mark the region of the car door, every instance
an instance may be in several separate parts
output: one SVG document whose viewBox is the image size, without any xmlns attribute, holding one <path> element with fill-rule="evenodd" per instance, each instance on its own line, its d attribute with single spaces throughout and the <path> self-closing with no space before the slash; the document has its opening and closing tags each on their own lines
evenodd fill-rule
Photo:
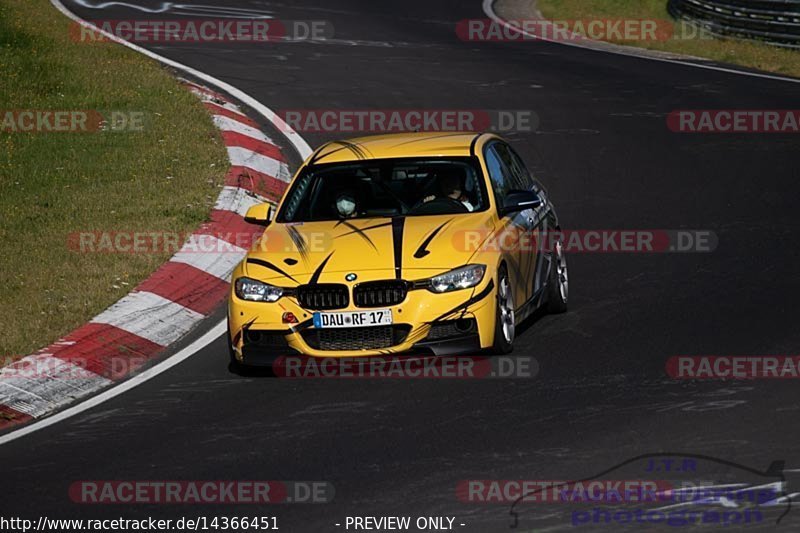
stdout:
<svg viewBox="0 0 800 533">
<path fill-rule="evenodd" d="M 539 239 L 542 221 L 542 207 L 523 210 L 519 214 L 517 223 L 524 227 L 524 232 L 519 243 L 521 272 L 523 276 L 525 301 L 529 301 L 535 295 L 537 288 L 537 276 L 538 250 L 536 244 Z M 533 191 L 539 193 L 535 181 L 522 160 L 509 144 L 499 141 L 494 148 L 508 170 L 508 178 L 513 190 Z"/>
<path fill-rule="evenodd" d="M 532 267 L 529 255 L 523 248 L 524 239 L 526 234 L 530 229 L 530 210 L 511 214 L 501 219 L 503 229 L 498 234 L 498 244 L 505 258 L 512 285 L 516 309 L 521 308 L 527 301 L 531 294 L 530 289 L 532 285 L 529 281 L 532 274 Z M 518 182 L 518 175 L 510 167 L 511 160 L 507 145 L 500 141 L 492 141 L 484 148 L 484 155 L 493 191 L 498 209 L 502 207 L 509 192 L 520 189 L 522 185 Z"/>
<path fill-rule="evenodd" d="M 545 190 L 539 181 L 535 179 L 521 157 L 512 147 L 508 146 L 510 156 L 514 162 L 513 167 L 521 174 L 520 179 L 528 189 L 536 192 L 542 202 L 540 206 L 526 212 L 529 229 L 529 238 L 523 247 L 528 251 L 530 270 L 527 278 L 530 282 L 530 298 L 536 297 L 545 286 L 549 263 L 545 261 L 546 255 L 542 253 L 541 241 L 546 238 L 547 234 L 555 229 L 548 227 L 550 205 Z"/>
</svg>

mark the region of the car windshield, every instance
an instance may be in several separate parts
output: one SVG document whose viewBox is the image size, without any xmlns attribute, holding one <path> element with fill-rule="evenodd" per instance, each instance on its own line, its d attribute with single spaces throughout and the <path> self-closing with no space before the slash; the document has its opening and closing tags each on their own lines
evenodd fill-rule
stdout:
<svg viewBox="0 0 800 533">
<path fill-rule="evenodd" d="M 487 196 L 479 168 L 472 158 L 453 159 L 421 160 L 402 159 L 339 163 L 308 167 L 293 183 L 277 219 L 280 222 L 304 222 L 383 217 L 461 214 L 488 209 Z"/>
</svg>

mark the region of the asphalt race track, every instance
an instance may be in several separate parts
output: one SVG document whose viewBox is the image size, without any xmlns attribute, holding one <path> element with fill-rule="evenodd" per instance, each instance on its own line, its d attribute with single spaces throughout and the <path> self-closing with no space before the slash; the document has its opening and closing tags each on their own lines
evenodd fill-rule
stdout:
<svg viewBox="0 0 800 533">
<path fill-rule="evenodd" d="M 800 490 L 788 471 L 800 467 L 797 382 L 788 380 L 686 382 L 669 379 L 664 364 L 671 355 L 797 355 L 800 243 L 798 138 L 787 135 L 693 135 L 670 132 L 665 117 L 675 109 L 797 109 L 800 85 L 546 43 L 465 43 L 453 30 L 460 19 L 485 18 L 480 0 L 342 0 L 278 2 L 216 0 L 210 3 L 266 11 L 280 19 L 325 19 L 335 27 L 335 38 L 325 43 L 157 45 L 152 50 L 231 83 L 273 109 L 520 109 L 538 113 L 539 131 L 506 135 L 550 190 L 564 226 L 576 229 L 701 229 L 716 232 L 720 245 L 710 254 L 574 254 L 570 256 L 571 306 L 567 315 L 538 317 L 525 325 L 513 353 L 535 356 L 541 368 L 535 380 L 287 380 L 238 376 L 229 372 L 223 336 L 188 360 L 135 389 L 68 420 L 0 447 L 0 506 L 6 514 L 71 518 L 275 515 L 283 531 L 341 531 L 347 516 L 455 516 L 458 531 L 506 531 L 512 523 L 508 505 L 466 503 L 456 497 L 457 482 L 469 479 L 583 479 L 643 453 L 703 454 L 763 471 L 775 460 L 785 461 L 789 493 Z M 187 480 L 325 480 L 336 486 L 333 504 L 251 507 L 78 505 L 68 498 L 68 487 L 77 480 Z M 566 507 L 551 506 L 543 513 L 522 504 L 520 528 L 573 529 Z M 84 19 L 120 19 L 156 16 L 120 5 L 91 10 L 72 1 L 65 4 Z M 789 513 L 778 527 L 789 532 L 800 525 L 800 512 Z M 312 147 L 342 135 L 302 134 Z"/>
</svg>

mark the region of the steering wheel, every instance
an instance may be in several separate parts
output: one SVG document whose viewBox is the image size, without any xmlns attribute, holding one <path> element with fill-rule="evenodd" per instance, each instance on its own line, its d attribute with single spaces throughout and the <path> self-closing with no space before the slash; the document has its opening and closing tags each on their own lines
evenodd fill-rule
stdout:
<svg viewBox="0 0 800 533">
<path fill-rule="evenodd" d="M 418 214 L 451 214 L 451 211 L 455 209 L 455 213 L 468 213 L 469 209 L 459 200 L 448 197 L 439 197 L 425 203 L 424 199 L 416 203 L 409 213 Z"/>
</svg>

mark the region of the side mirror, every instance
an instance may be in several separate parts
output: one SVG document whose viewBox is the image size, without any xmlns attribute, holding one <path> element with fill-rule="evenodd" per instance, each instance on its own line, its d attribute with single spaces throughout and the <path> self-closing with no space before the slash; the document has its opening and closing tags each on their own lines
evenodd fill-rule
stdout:
<svg viewBox="0 0 800 533">
<path fill-rule="evenodd" d="M 536 209 L 542 206 L 543 204 L 541 197 L 536 193 L 532 191 L 519 191 L 511 191 L 505 198 L 500 212 L 501 216 L 504 216 L 529 209 Z"/>
<path fill-rule="evenodd" d="M 262 203 L 250 207 L 247 211 L 245 217 L 245 221 L 252 224 L 256 224 L 266 226 L 270 223 L 271 206 L 266 203 Z"/>
</svg>

